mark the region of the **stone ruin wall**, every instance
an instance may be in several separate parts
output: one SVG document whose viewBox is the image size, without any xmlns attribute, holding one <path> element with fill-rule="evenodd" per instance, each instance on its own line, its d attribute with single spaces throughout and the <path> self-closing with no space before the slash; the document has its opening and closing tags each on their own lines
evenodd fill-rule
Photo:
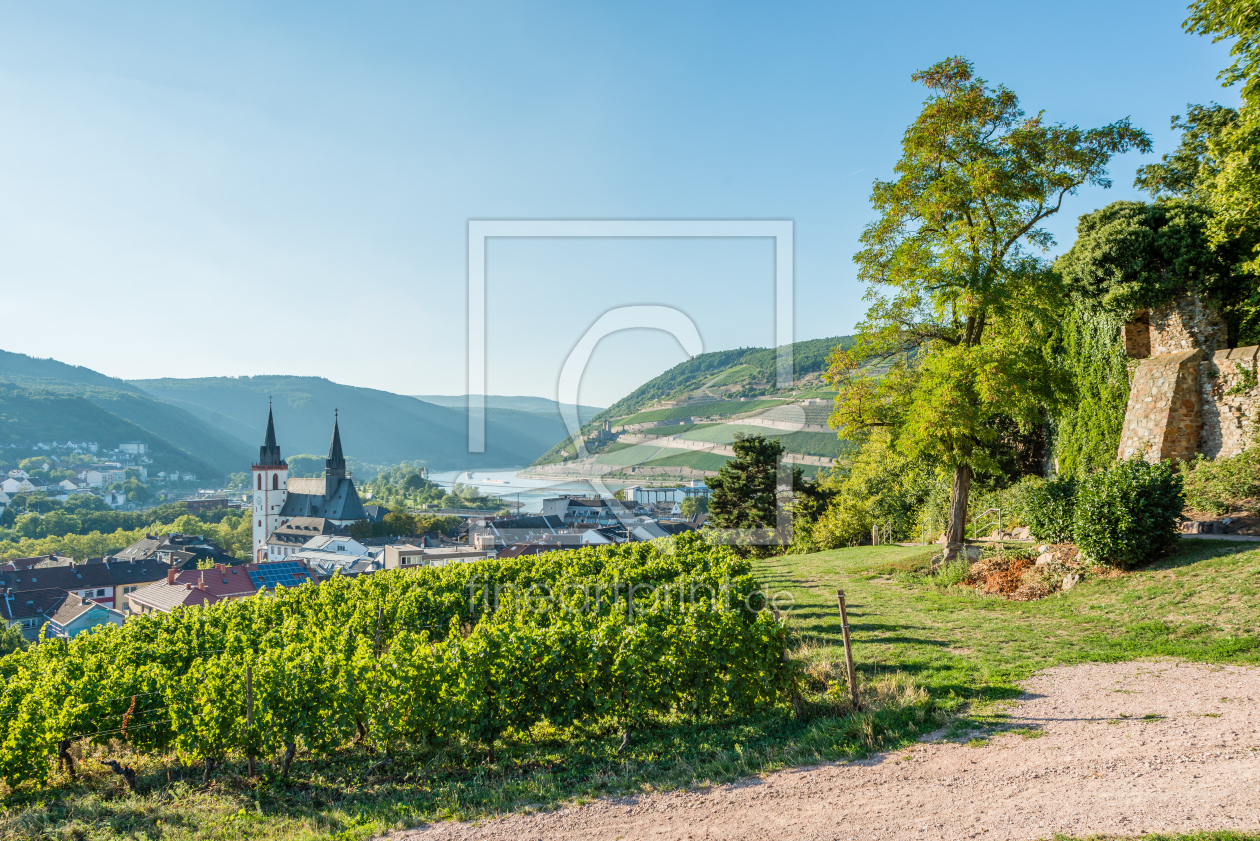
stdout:
<svg viewBox="0 0 1260 841">
<path fill-rule="evenodd" d="M 1260 360 L 1260 347 L 1228 349 L 1226 326 L 1214 307 L 1189 294 L 1165 306 L 1138 314 L 1124 329 L 1123 339 L 1128 356 L 1139 360 L 1131 378 L 1131 388 L 1118 454 L 1121 459 L 1137 454 L 1153 462 L 1163 459 L 1187 460 L 1200 453 L 1212 458 L 1236 455 L 1253 443 L 1260 411 L 1260 387 L 1256 387 L 1255 369 Z"/>
</svg>

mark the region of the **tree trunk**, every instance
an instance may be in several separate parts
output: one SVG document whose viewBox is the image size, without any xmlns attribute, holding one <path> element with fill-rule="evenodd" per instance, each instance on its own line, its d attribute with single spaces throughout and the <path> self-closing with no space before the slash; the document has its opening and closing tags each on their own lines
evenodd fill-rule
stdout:
<svg viewBox="0 0 1260 841">
<path fill-rule="evenodd" d="M 72 780 L 77 780 L 77 771 L 75 761 L 69 750 L 71 743 L 71 739 L 64 739 L 59 742 L 57 747 L 58 755 L 58 764 L 67 770 Z"/>
<path fill-rule="evenodd" d="M 971 465 L 961 464 L 955 467 L 951 496 L 948 527 L 946 533 L 946 558 L 951 559 L 957 556 L 965 540 L 967 507 L 972 474 Z"/>
<path fill-rule="evenodd" d="M 294 758 L 296 751 L 296 745 L 293 741 L 285 744 L 285 751 L 282 759 L 281 778 L 287 778 L 289 773 L 290 766 Z"/>
</svg>

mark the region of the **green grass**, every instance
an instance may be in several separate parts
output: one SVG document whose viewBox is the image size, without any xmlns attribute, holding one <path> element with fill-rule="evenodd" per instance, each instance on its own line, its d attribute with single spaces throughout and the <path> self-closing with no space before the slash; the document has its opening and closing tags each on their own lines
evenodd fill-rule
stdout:
<svg viewBox="0 0 1260 841">
<path fill-rule="evenodd" d="M 719 401 L 643 411 L 633 415 L 612 421 L 614 426 L 626 425 L 690 417 L 727 417 L 767 409 L 781 404 L 785 401 L 777 399 L 759 399 L 743 401 Z"/>
<path fill-rule="evenodd" d="M 658 467 L 675 466 L 715 472 L 730 461 L 729 457 L 709 452 L 662 448 L 662 455 L 645 463 L 645 467 Z"/>
<path fill-rule="evenodd" d="M 695 427 L 685 432 L 678 433 L 685 439 L 710 443 L 729 444 L 733 442 L 736 434 L 759 435 L 780 440 L 789 452 L 817 456 L 834 457 L 840 453 L 842 443 L 834 433 L 826 432 L 799 431 L 786 433 L 770 428 L 736 424 L 709 424 Z"/>
<path fill-rule="evenodd" d="M 747 380 L 763 373 L 753 365 L 741 364 L 730 368 L 711 381 L 704 383 L 705 388 L 716 388 Z"/>
<path fill-rule="evenodd" d="M 85 762 L 83 779 L 50 792 L 11 794 L 0 812 L 0 839 L 120 839 L 357 839 L 420 822 L 538 807 L 603 795 L 725 781 L 778 768 L 861 756 L 876 748 L 894 748 L 946 723 L 948 737 L 977 743 L 1002 730 L 1033 738 L 1036 732 L 1016 731 L 1003 710 L 1019 693 L 1018 682 L 1039 669 L 1056 664 L 1169 656 L 1209 662 L 1260 663 L 1260 553 L 1239 542 L 1185 540 L 1178 554 L 1117 579 L 1093 579 L 1039 602 L 1020 603 L 927 585 L 919 578 L 932 550 L 891 546 L 867 547 L 757 561 L 757 569 L 772 594 L 778 592 L 798 641 L 792 653 L 805 667 L 803 719 L 783 711 L 736 721 L 669 720 L 633 733 L 625 752 L 617 753 L 622 734 L 610 722 L 567 733 L 542 726 L 499 742 L 493 761 L 476 745 L 444 745 L 424 754 L 396 756 L 391 764 L 368 775 L 378 756 L 364 746 L 345 749 L 329 760 L 300 755 L 290 780 L 246 780 L 240 762 L 228 762 L 203 790 L 198 769 L 182 769 L 174 759 L 129 757 L 120 747 L 100 748 L 101 755 L 136 763 L 143 793 L 133 796 L 95 762 Z M 841 587 L 847 594 L 856 657 L 869 711 L 850 715 L 834 700 L 841 630 L 834 594 Z M 1239 841 L 1252 836 L 1225 833 L 1174 837 L 1189 841 Z"/>
</svg>

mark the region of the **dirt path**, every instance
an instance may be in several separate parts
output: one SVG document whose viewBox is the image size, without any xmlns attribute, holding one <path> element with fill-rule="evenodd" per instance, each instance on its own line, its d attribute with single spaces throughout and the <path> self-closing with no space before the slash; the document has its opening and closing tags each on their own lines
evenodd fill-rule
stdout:
<svg viewBox="0 0 1260 841">
<path fill-rule="evenodd" d="M 860 762 L 795 769 L 712 789 L 626 797 L 535 814 L 510 815 L 480 824 L 438 823 L 391 837 L 411 841 L 447 839 L 600 839 L 770 839 L 777 841 L 804 839 L 1044 839 L 1058 833 L 1075 836 L 1225 829 L 1260 831 L 1260 669 L 1149 662 L 1061 667 L 1038 674 L 1026 684 L 1027 696 L 1010 711 L 1013 725 L 1040 730 L 1036 739 L 1007 733 L 978 748 L 954 743 L 924 743 Z"/>
</svg>

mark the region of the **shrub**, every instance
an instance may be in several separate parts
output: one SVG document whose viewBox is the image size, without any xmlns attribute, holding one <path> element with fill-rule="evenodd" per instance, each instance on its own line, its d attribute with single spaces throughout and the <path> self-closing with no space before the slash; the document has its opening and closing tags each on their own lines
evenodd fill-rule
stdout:
<svg viewBox="0 0 1260 841">
<path fill-rule="evenodd" d="M 1149 559 L 1172 548 L 1179 536 L 1178 523 L 1183 505 L 1182 478 L 1168 461 L 1151 465 L 1137 456 L 1086 476 L 1080 483 L 1076 493 L 1073 531 L 1077 545 L 1088 559 L 1126 567 Z"/>
<path fill-rule="evenodd" d="M 1260 497 L 1260 445 L 1253 444 L 1251 448 L 1231 457 L 1208 459 L 1200 454 L 1185 469 L 1185 496 L 1187 505 L 1196 510 L 1218 515 L 1227 513 L 1245 501 Z"/>
<path fill-rule="evenodd" d="M 1038 539 L 1055 543 L 1070 542 L 1073 538 L 1073 529 L 1077 495 L 1077 483 L 1071 478 L 1057 477 L 1049 480 L 1027 480 L 1023 484 L 1023 515 L 1032 535 Z"/>
</svg>

